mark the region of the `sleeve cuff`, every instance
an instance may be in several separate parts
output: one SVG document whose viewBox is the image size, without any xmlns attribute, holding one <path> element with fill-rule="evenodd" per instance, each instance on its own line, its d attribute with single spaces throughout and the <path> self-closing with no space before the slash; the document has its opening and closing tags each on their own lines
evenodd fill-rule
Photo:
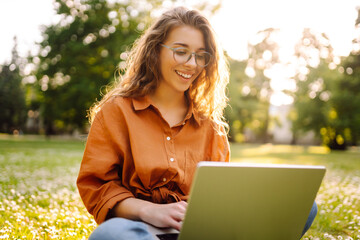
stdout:
<svg viewBox="0 0 360 240">
<path fill-rule="evenodd" d="M 107 220 L 108 214 L 111 209 L 119 202 L 125 199 L 130 198 L 134 198 L 133 194 L 132 194 L 129 192 L 124 192 L 126 193 L 121 193 L 110 198 L 103 204 L 98 204 L 101 205 L 100 209 L 95 209 L 94 214 L 95 221 L 99 224 L 100 224 L 106 220 Z"/>
</svg>

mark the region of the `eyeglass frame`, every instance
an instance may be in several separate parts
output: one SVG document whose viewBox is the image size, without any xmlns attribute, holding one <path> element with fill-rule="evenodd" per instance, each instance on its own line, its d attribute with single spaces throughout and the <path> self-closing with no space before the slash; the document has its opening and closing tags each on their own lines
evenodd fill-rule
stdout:
<svg viewBox="0 0 360 240">
<path fill-rule="evenodd" d="M 205 68 L 204 67 L 208 66 L 212 59 L 212 55 L 208 52 L 204 51 L 205 53 L 209 54 L 209 60 L 207 64 L 203 66 L 198 64 L 197 61 L 197 57 L 196 57 L 198 53 L 196 52 L 192 52 L 187 48 L 183 47 L 179 47 L 175 48 L 168 46 L 164 44 L 161 44 L 159 45 L 165 47 L 169 49 L 173 52 L 173 57 L 176 62 L 175 56 L 175 54 L 174 56 L 176 50 L 181 49 L 185 49 L 189 50 L 190 54 L 191 52 L 190 57 L 183 63 L 187 63 L 192 57 L 194 55 L 196 65 L 200 67 L 201 67 Z"/>
</svg>

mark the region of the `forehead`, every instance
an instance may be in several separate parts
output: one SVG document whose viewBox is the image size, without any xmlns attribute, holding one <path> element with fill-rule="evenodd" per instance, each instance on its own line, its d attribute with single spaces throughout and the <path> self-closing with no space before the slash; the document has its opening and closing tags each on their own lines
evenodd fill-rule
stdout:
<svg viewBox="0 0 360 240">
<path fill-rule="evenodd" d="M 190 26 L 184 25 L 183 26 L 179 26 L 172 29 L 169 32 L 165 42 L 167 44 L 173 44 L 180 43 L 186 45 L 190 48 L 192 49 L 196 49 L 205 48 L 204 38 L 203 34 L 200 30 Z"/>
</svg>

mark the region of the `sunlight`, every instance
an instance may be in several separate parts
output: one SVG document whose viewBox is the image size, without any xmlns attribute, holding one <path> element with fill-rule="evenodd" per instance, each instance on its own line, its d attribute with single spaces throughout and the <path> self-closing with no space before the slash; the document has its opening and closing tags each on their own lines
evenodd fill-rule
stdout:
<svg viewBox="0 0 360 240">
<path fill-rule="evenodd" d="M 301 39 L 303 28 L 309 28 L 320 35 L 323 31 L 329 36 L 330 42 L 334 49 L 334 53 L 338 56 L 347 56 L 353 47 L 351 41 L 356 37 L 356 31 L 354 26 L 354 22 L 357 16 L 356 6 L 360 4 L 356 0 L 342 1 L 330 1 L 322 0 L 316 1 L 306 0 L 290 1 L 276 0 L 272 1 L 258 0 L 245 2 L 240 1 L 222 0 L 222 7 L 216 15 L 211 18 L 211 22 L 229 56 L 238 60 L 244 60 L 248 58 L 247 47 L 248 43 L 255 44 L 259 42 L 256 33 L 270 27 L 280 29 L 273 39 L 279 44 L 279 58 L 281 63 L 266 71 L 266 76 L 271 78 L 271 87 L 274 91 L 271 97 L 271 104 L 276 105 L 292 104 L 293 98 L 283 92 L 285 90 L 296 91 L 296 85 L 293 79 L 295 71 L 299 71 L 303 74 L 299 78 L 305 80 L 308 69 L 295 69 L 295 64 L 290 64 L 293 62 L 300 63 L 301 59 L 294 59 L 294 46 Z M 254 69 L 248 67 L 245 71 L 246 75 L 253 78 L 255 74 Z M 308 64 L 315 67 L 319 62 L 317 58 L 313 57 Z M 271 52 L 264 51 L 263 60 L 271 59 Z M 321 52 L 321 55 L 326 55 L 326 52 Z M 260 66 L 262 62 L 255 62 Z M 326 11 L 323 10 L 326 5 Z M 314 56 L 319 53 L 313 53 Z"/>
<path fill-rule="evenodd" d="M 293 97 L 290 96 L 281 91 L 276 91 L 271 95 L 270 102 L 271 104 L 276 106 L 287 105 L 292 104 L 294 101 Z"/>
<path fill-rule="evenodd" d="M 296 86 L 295 82 L 292 78 L 294 77 L 296 72 L 295 71 L 294 66 L 290 65 L 275 64 L 272 68 L 268 69 L 265 73 L 267 77 L 271 78 L 271 80 L 270 84 L 272 89 L 276 91 L 280 91 L 287 90 L 295 91 L 296 90 Z"/>
<path fill-rule="evenodd" d="M 319 1 L 303 0 L 291 1 L 277 0 L 273 1 L 257 0 L 244 2 L 240 1 L 222 0 L 222 7 L 217 14 L 210 19 L 213 26 L 229 55 L 233 58 L 241 60 L 247 58 L 247 45 L 250 40 L 254 41 L 255 34 L 259 31 L 271 27 L 280 29 L 279 35 L 277 41 L 284 50 L 283 54 L 288 56 L 292 54 L 292 49 L 296 41 L 300 39 L 303 28 L 310 28 L 319 33 L 324 32 L 328 35 L 334 48 L 335 54 L 345 56 L 351 51 L 352 47 L 351 41 L 356 35 L 356 31 L 354 27 L 354 22 L 357 17 L 356 6 L 360 6 L 357 0 L 335 1 L 317 0 Z M 323 10 L 326 5 L 326 11 Z"/>
<path fill-rule="evenodd" d="M 294 98 L 284 93 L 286 90 L 294 92 L 296 91 L 296 84 L 294 79 L 295 71 L 294 66 L 290 65 L 276 64 L 273 67 L 265 71 L 266 76 L 271 79 L 270 84 L 271 87 L 274 91 L 270 99 L 271 104 L 277 106 L 293 104 Z"/>
</svg>

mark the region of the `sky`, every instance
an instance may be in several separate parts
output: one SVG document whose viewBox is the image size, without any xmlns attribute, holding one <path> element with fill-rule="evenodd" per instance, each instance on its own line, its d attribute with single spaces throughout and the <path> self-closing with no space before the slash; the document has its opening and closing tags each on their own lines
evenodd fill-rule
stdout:
<svg viewBox="0 0 360 240">
<path fill-rule="evenodd" d="M 1 34 L 0 41 L 0 65 L 5 61 L 9 61 L 11 56 L 11 51 L 13 47 L 13 37 L 16 35 L 18 39 L 18 50 L 21 56 L 26 56 L 29 50 L 33 50 L 35 41 L 41 41 L 40 29 L 40 25 L 51 23 L 54 18 L 55 13 L 53 9 L 52 0 L 7 0 L 3 1 L 0 1 L 0 30 Z"/>
<path fill-rule="evenodd" d="M 270 27 L 279 28 L 282 36 L 281 41 L 281 45 L 286 48 L 293 47 L 294 43 L 301 37 L 302 30 L 307 27 L 312 29 L 317 32 L 323 32 L 327 34 L 337 54 L 342 55 L 348 55 L 351 49 L 351 42 L 355 35 L 355 30 L 354 26 L 357 15 L 356 5 L 360 7 L 360 2 L 356 0 L 256 0 L 247 1 L 241 0 L 235 1 L 229 0 L 223 0 L 223 9 L 211 20 L 214 28 L 222 40 L 224 48 L 229 52 L 230 56 L 239 59 L 247 58 L 246 48 L 247 43 L 259 30 L 263 30 Z"/>
<path fill-rule="evenodd" d="M 347 56 L 351 50 L 351 42 L 357 34 L 354 26 L 357 15 L 356 7 L 360 7 L 360 0 L 243 0 L 222 0 L 222 8 L 213 16 L 209 19 L 218 36 L 220 41 L 230 57 L 240 60 L 247 59 L 247 43 L 252 40 L 257 32 L 270 27 L 280 29 L 279 43 L 283 53 L 289 57 L 292 55 L 294 45 L 301 37 L 302 29 L 310 28 L 319 33 L 327 33 L 336 55 Z M 41 41 L 40 26 L 49 24 L 57 21 L 53 7 L 52 0 L 9 0 L 0 2 L 0 64 L 10 60 L 13 43 L 13 38 L 16 34 L 18 41 L 18 49 L 20 56 L 26 56 L 28 52 L 36 53 L 35 42 Z M 279 85 L 274 82 L 273 87 L 284 85 L 284 81 L 278 81 Z M 279 95 L 280 102 L 286 98 Z M 285 75 L 279 78 L 286 78 Z M 186 3 L 190 1 L 182 0 Z"/>
<path fill-rule="evenodd" d="M 248 42 L 259 31 L 270 27 L 279 28 L 281 32 L 282 47 L 287 48 L 290 53 L 294 44 L 301 36 L 302 29 L 308 27 L 318 32 L 324 32 L 328 35 L 337 55 L 347 55 L 351 49 L 351 42 L 355 35 L 354 23 L 357 16 L 356 6 L 360 6 L 360 2 L 356 0 L 255 0 L 248 1 L 240 0 L 222 0 L 222 7 L 217 14 L 210 19 L 210 20 L 222 43 L 224 48 L 228 52 L 231 57 L 238 59 L 244 59 L 247 55 L 246 47 Z M 18 36 L 18 49 L 21 56 L 25 56 L 31 49 L 34 53 L 34 41 L 41 41 L 40 29 L 40 25 L 44 24 L 48 24 L 55 21 L 52 0 L 12 0 L 10 1 L 0 1 L 0 29 L 1 33 L 0 44 L 0 63 L 10 59 L 14 36 Z"/>
</svg>

